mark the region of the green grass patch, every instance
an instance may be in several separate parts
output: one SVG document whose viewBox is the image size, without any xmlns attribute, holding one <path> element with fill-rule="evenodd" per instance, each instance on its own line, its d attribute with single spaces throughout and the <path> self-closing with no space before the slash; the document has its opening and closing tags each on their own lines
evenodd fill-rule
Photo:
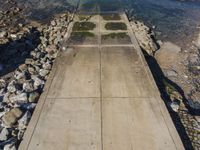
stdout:
<svg viewBox="0 0 200 150">
<path fill-rule="evenodd" d="M 91 37 L 95 37 L 94 33 L 88 32 L 72 32 L 71 34 L 71 38 L 82 38 Z"/>
<path fill-rule="evenodd" d="M 106 23 L 105 28 L 108 30 L 127 30 L 127 27 L 125 23 L 121 22 L 108 22 L 110 23 Z"/>
<path fill-rule="evenodd" d="M 96 26 L 97 25 L 91 22 L 75 22 L 72 30 L 75 31 L 84 31 L 93 30 Z"/>
<path fill-rule="evenodd" d="M 119 14 L 104 14 L 106 15 L 102 15 L 103 19 L 108 21 L 109 20 L 120 20 L 121 18 Z"/>
<path fill-rule="evenodd" d="M 165 87 L 167 94 L 170 95 L 174 93 L 174 92 L 178 92 L 178 91 L 175 87 L 170 84 L 164 79 L 163 78 L 163 83 Z"/>
<path fill-rule="evenodd" d="M 113 39 L 117 38 L 120 39 L 128 37 L 127 33 L 110 33 L 108 34 L 102 35 L 102 39 L 106 40 L 107 39 L 112 38 Z"/>
</svg>

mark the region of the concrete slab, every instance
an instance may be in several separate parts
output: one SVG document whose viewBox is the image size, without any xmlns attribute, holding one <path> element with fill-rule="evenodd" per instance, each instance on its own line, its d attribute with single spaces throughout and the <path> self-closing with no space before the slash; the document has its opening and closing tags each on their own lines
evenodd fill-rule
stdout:
<svg viewBox="0 0 200 150">
<path fill-rule="evenodd" d="M 131 41 L 130 37 L 128 33 L 129 32 L 116 32 L 112 31 L 114 32 L 103 32 L 101 35 L 101 44 L 104 45 L 127 45 L 132 44 Z M 121 33 L 124 35 L 117 35 Z M 112 35 L 113 34 L 115 35 Z"/>
<path fill-rule="evenodd" d="M 101 16 L 94 14 L 78 14 L 80 15 L 76 15 L 74 20 L 77 21 L 86 21 L 95 22 L 99 22 L 99 17 Z"/>
<path fill-rule="evenodd" d="M 151 99 L 139 98 L 108 98 L 103 100 L 103 126 L 103 149 L 106 150 L 177 150 L 176 146 L 165 123 L 165 121 L 159 109 L 158 104 L 156 105 L 151 103 Z"/>
<path fill-rule="evenodd" d="M 49 92 L 48 98 L 60 98 L 79 97 L 99 97 L 100 95 L 100 88 L 99 90 L 100 84 L 100 55 L 99 51 L 97 47 L 95 47 L 79 48 L 77 47 L 62 53 L 58 59 L 60 59 L 60 63 L 56 66 L 57 68 L 56 75 L 55 75 L 50 89 Z"/>
<path fill-rule="evenodd" d="M 86 45 L 90 42 L 84 40 L 77 43 L 76 39 L 70 43 L 65 44 L 75 44 L 75 46 L 68 48 L 66 52 L 61 52 L 57 58 L 45 89 L 45 93 L 40 99 L 24 137 L 25 138 L 20 146 L 19 150 L 147 150 L 175 150 L 183 150 L 184 148 L 164 103 L 161 99 L 153 78 L 142 54 L 136 39 L 124 14 L 120 14 L 128 26 L 129 44 L 123 43 L 119 40 L 108 40 L 101 44 L 99 40 L 102 33 L 100 29 L 96 33 L 97 38 L 92 39 L 96 45 Z"/>
<path fill-rule="evenodd" d="M 124 47 L 126 48 L 120 47 L 120 49 L 118 48 L 109 50 L 109 48 L 106 49 L 102 49 L 101 59 L 101 63 L 102 69 L 101 67 L 102 81 L 102 97 L 150 97 L 152 96 L 151 91 L 152 91 L 150 82 L 149 81 L 147 75 L 142 67 L 140 62 L 139 57 L 135 51 L 130 49 L 131 48 Z"/>
<path fill-rule="evenodd" d="M 98 42 L 98 36 L 95 32 L 91 32 L 85 31 L 87 32 L 72 32 L 70 37 L 67 42 L 67 45 L 83 45 L 85 44 L 88 45 L 86 44 L 91 45 L 96 45 L 100 44 Z"/>
<path fill-rule="evenodd" d="M 89 150 L 101 150 L 101 126 L 100 99 L 89 98 L 81 99 L 47 99 L 45 104 L 45 108 L 41 114 L 41 115 L 34 133 L 31 138 L 31 142 L 28 148 L 30 150 Z"/>
<path fill-rule="evenodd" d="M 136 66 L 141 67 L 141 60 L 138 53 L 135 49 L 135 48 L 130 46 L 124 47 L 123 46 L 119 47 L 111 46 L 113 47 L 102 47 L 101 50 L 102 56 L 106 58 L 105 61 L 107 63 L 110 65 L 121 65 L 123 68 L 125 63 L 126 63 L 126 65 L 132 66 Z"/>
</svg>

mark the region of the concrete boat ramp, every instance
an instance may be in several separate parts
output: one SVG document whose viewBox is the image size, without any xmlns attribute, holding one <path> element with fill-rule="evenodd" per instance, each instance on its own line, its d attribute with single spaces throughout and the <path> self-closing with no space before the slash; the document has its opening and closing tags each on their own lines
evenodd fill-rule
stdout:
<svg viewBox="0 0 200 150">
<path fill-rule="evenodd" d="M 183 145 L 170 117 L 165 105 L 161 99 L 153 78 L 142 54 L 126 16 L 124 13 L 114 14 L 109 13 L 104 15 L 95 14 L 88 17 L 77 15 L 74 22 L 83 22 L 86 18 L 87 22 L 92 22 L 96 25 L 89 33 L 75 28 L 72 29 L 71 34 L 65 44 L 69 46 L 66 51 L 61 52 L 55 63 L 45 88 L 45 92 L 42 94 L 19 149 L 22 150 L 180 150 L 184 149 Z M 105 28 L 105 25 L 110 22 L 118 22 L 125 23 L 128 28 L 124 30 L 110 30 Z"/>
</svg>

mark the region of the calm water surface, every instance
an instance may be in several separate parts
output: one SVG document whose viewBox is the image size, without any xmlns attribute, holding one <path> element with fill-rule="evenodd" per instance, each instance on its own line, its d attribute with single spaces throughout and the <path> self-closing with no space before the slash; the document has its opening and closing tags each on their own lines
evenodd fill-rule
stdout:
<svg viewBox="0 0 200 150">
<path fill-rule="evenodd" d="M 52 17 L 52 15 L 68 10 L 72 11 L 76 8 L 78 3 L 80 2 L 79 9 L 83 11 L 91 11 L 99 9 L 104 10 L 113 10 L 120 9 L 119 7 L 127 8 L 132 10 L 132 15 L 136 18 L 143 21 L 150 26 L 156 26 L 157 37 L 163 40 L 169 40 L 183 46 L 188 42 L 188 43 L 192 41 L 195 34 L 199 32 L 197 27 L 200 25 L 200 2 L 182 2 L 175 0 L 79 0 L 22 0 L 18 0 L 23 6 L 27 8 L 27 15 L 32 19 L 38 20 L 42 21 Z"/>
</svg>

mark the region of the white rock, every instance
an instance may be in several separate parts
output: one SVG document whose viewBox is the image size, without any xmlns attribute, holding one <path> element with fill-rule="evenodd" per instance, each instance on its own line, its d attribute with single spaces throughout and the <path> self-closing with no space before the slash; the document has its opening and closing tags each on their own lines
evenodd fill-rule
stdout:
<svg viewBox="0 0 200 150">
<path fill-rule="evenodd" d="M 48 75 L 49 74 L 49 70 L 42 69 L 41 68 L 39 72 L 40 76 L 44 77 Z"/>
<path fill-rule="evenodd" d="M 6 87 L 6 83 L 5 80 L 1 79 L 0 80 L 0 89 L 1 89 Z"/>
<path fill-rule="evenodd" d="M 51 69 L 51 65 L 48 61 L 47 63 L 43 64 L 43 68 L 46 70 L 50 70 Z"/>
<path fill-rule="evenodd" d="M 173 111 L 178 112 L 179 108 L 180 107 L 178 102 L 173 101 L 170 105 Z"/>
<path fill-rule="evenodd" d="M 32 92 L 34 89 L 33 84 L 30 82 L 27 82 L 23 83 L 23 90 L 27 92 Z"/>
<path fill-rule="evenodd" d="M 7 36 L 7 32 L 6 31 L 2 31 L 1 33 L 0 31 L 0 38 L 3 38 Z"/>
<path fill-rule="evenodd" d="M 151 37 L 150 30 L 147 26 L 146 26 L 141 22 L 137 21 L 135 22 L 131 22 L 131 26 L 135 34 L 135 35 L 137 38 L 139 44 L 148 54 L 153 55 L 153 54 L 158 48 L 156 44 Z"/>
<path fill-rule="evenodd" d="M 36 76 L 31 76 L 31 77 L 34 82 L 34 87 L 36 90 L 39 86 L 43 86 L 45 83 L 45 81 L 41 79 Z"/>
<path fill-rule="evenodd" d="M 9 99 L 12 103 L 25 103 L 29 100 L 28 99 L 27 93 L 21 93 L 21 94 L 13 96 L 10 96 Z"/>
<path fill-rule="evenodd" d="M 56 26 L 56 21 L 52 20 L 54 21 L 51 21 L 51 25 L 54 26 Z"/>
<path fill-rule="evenodd" d="M 33 67 L 28 67 L 28 70 L 30 74 L 34 74 L 35 72 L 35 68 Z"/>
<path fill-rule="evenodd" d="M 8 103 L 10 102 L 9 97 L 10 97 L 10 93 L 6 93 L 3 98 L 3 102 Z"/>
<path fill-rule="evenodd" d="M 3 128 L 0 133 L 0 141 L 6 141 L 8 139 L 9 131 L 5 128 Z"/>
<path fill-rule="evenodd" d="M 17 150 L 14 144 L 8 144 L 6 145 L 5 145 L 3 150 Z"/>
<path fill-rule="evenodd" d="M 17 35 L 15 34 L 10 34 L 10 37 L 15 39 L 16 37 L 17 39 Z"/>
<path fill-rule="evenodd" d="M 16 85 L 15 87 L 16 81 L 14 80 L 10 82 L 7 87 L 8 92 L 14 93 L 16 90 Z"/>
</svg>

